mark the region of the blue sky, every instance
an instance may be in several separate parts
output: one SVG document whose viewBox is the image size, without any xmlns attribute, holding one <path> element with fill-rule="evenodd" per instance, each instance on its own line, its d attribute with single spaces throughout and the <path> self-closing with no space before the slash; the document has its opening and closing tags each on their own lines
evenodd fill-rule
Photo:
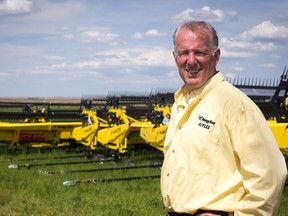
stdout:
<svg viewBox="0 0 288 216">
<path fill-rule="evenodd" d="M 104 96 L 112 92 L 127 92 L 146 93 L 160 89 L 176 89 L 182 85 L 182 81 L 175 66 L 172 54 L 172 35 L 176 27 L 182 22 L 188 19 L 209 21 L 217 29 L 220 40 L 221 58 L 217 68 L 227 77 L 267 78 L 278 79 L 288 64 L 288 0 L 278 0 L 271 1 L 259 0 L 244 0 L 240 1 L 222 0 L 215 1 L 197 0 L 78 0 L 0 0 L 0 97 L 82 97 L 86 95 L 94 96 Z"/>
</svg>

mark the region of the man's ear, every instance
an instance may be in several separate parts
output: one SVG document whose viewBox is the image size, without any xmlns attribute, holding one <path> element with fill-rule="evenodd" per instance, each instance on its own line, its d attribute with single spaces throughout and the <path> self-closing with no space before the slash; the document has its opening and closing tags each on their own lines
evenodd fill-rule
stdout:
<svg viewBox="0 0 288 216">
<path fill-rule="evenodd" d="M 177 67 L 178 67 L 177 57 L 175 53 L 175 51 L 173 51 L 173 55 L 174 59 L 175 62 Z"/>
<path fill-rule="evenodd" d="M 219 61 L 221 53 L 221 51 L 218 47 L 214 54 L 215 60 L 216 66 Z"/>
</svg>

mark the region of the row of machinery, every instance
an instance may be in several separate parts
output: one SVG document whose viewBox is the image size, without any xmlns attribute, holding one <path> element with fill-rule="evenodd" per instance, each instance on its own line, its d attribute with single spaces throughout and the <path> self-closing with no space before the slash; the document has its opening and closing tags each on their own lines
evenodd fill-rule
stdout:
<svg viewBox="0 0 288 216">
<path fill-rule="evenodd" d="M 134 97 L 116 97 L 109 97 L 109 103 L 105 103 L 105 107 L 101 107 L 104 101 L 89 99 L 82 100 L 80 104 L 80 108 L 75 109 L 76 104 L 65 104 L 66 109 L 63 109 L 64 104 L 58 104 L 55 110 L 56 104 L 48 104 L 36 103 L 32 104 L 13 102 L 2 102 L 1 105 L 2 110 L 9 110 L 0 112 L 0 143 L 10 147 L 17 146 L 39 147 L 56 146 L 72 146 L 81 144 L 88 147 L 91 150 L 96 150 L 97 147 L 102 146 L 112 149 L 120 153 L 125 153 L 130 145 L 141 144 L 148 144 L 162 151 L 163 149 L 163 141 L 166 133 L 167 125 L 162 122 L 162 116 L 169 116 L 170 112 L 170 105 L 163 106 L 150 104 L 151 112 L 146 109 L 143 102 L 141 104 L 138 100 L 144 98 Z M 134 117 L 127 114 L 128 111 L 135 114 Z M 128 108 L 122 104 L 124 103 L 129 106 Z M 34 109 L 30 108 L 34 106 Z"/>
<path fill-rule="evenodd" d="M 20 146 L 36 147 L 53 146 L 68 146 L 83 145 L 88 147 L 92 152 L 101 146 L 114 150 L 120 153 L 125 153 L 131 147 L 136 145 L 147 144 L 163 152 L 164 139 L 169 122 L 171 105 L 173 104 L 173 91 L 163 90 L 158 90 L 148 95 L 137 96 L 124 94 L 115 94 L 110 93 L 107 97 L 86 97 L 77 102 L 54 102 L 0 101 L 0 143 L 9 147 Z M 287 96 L 288 86 L 288 69 L 285 68 L 280 80 L 235 79 L 228 81 L 243 91 L 257 104 L 264 114 L 271 129 L 283 154 L 288 155 L 288 100 Z"/>
</svg>

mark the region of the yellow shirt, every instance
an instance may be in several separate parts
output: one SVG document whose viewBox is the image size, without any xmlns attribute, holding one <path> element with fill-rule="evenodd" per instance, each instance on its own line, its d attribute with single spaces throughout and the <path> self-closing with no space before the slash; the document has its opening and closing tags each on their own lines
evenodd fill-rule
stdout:
<svg viewBox="0 0 288 216">
<path fill-rule="evenodd" d="M 277 214 L 287 173 L 287 169 L 284 158 L 280 151 L 273 135 L 260 109 L 242 92 L 224 80 L 222 73 L 218 72 L 203 86 L 188 94 L 183 87 L 175 93 L 175 102 L 172 108 L 171 118 L 164 145 L 164 153 L 165 157 L 161 173 L 161 190 L 165 207 L 172 212 L 194 214 L 198 209 L 213 210 L 219 210 L 236 213 L 233 215 L 254 215 L 269 216 Z"/>
</svg>

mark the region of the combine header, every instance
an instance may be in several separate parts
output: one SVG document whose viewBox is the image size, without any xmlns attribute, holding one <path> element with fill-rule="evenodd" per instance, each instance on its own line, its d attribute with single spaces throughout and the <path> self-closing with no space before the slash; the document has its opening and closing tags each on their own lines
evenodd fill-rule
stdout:
<svg viewBox="0 0 288 216">
<path fill-rule="evenodd" d="M 10 102 L 0 101 L 0 142 L 11 147 L 19 145 L 35 147 L 44 146 L 62 146 L 83 145 L 92 151 L 96 150 L 98 147 L 103 146 L 119 153 L 126 153 L 130 147 L 142 144 L 147 144 L 163 152 L 164 140 L 170 117 L 170 109 L 174 101 L 174 91 L 158 91 L 149 95 L 135 96 L 136 95 L 110 94 L 104 98 L 86 98 L 79 101 L 67 103 L 63 102 L 48 103 L 32 102 Z M 259 107 L 262 111 L 278 143 L 279 147 L 284 154 L 288 155 L 288 101 L 287 97 L 288 85 L 288 69 L 285 68 L 280 80 L 250 79 L 241 79 L 227 80 L 248 95 Z"/>
</svg>

